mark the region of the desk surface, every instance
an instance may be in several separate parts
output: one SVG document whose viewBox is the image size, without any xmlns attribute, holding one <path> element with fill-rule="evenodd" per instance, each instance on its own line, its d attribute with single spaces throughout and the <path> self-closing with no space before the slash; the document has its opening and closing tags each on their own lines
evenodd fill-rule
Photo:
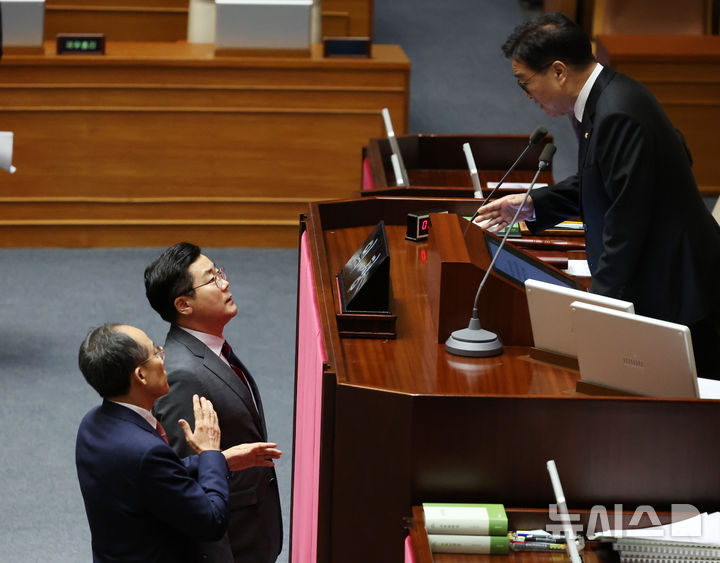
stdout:
<svg viewBox="0 0 720 563">
<path fill-rule="evenodd" d="M 344 369 L 339 375 L 339 382 L 415 394 L 518 395 L 576 396 L 574 390 L 575 383 L 579 376 L 578 372 L 549 365 L 529 358 L 527 347 L 507 347 L 503 356 L 494 358 L 465 358 L 446 354 L 443 344 L 438 344 L 435 338 L 426 289 L 427 244 L 405 240 L 405 226 L 386 225 L 391 262 L 391 276 L 394 298 L 392 312 L 398 316 L 397 327 L 398 337 L 394 340 L 381 340 L 345 338 L 341 340 Z M 330 272 L 338 272 L 371 231 L 373 226 L 361 226 L 326 231 L 324 235 L 328 253 Z M 479 304 L 483 307 L 483 295 Z M 472 312 L 468 309 L 468 321 Z"/>
<path fill-rule="evenodd" d="M 311 45 L 310 56 L 267 56 L 262 54 L 262 50 L 257 50 L 257 57 L 247 53 L 241 57 L 231 56 L 215 56 L 215 44 L 189 43 L 185 41 L 169 42 L 144 42 L 112 41 L 106 42 L 106 55 L 56 55 L 56 41 L 44 41 L 44 54 L 12 54 L 3 56 L 1 66 L 23 65 L 31 61 L 41 64 L 52 65 L 65 64 L 71 66 L 79 64 L 103 66 L 108 63 L 152 64 L 154 62 L 161 62 L 165 65 L 173 63 L 224 66 L 253 67 L 259 66 L 263 68 L 289 66 L 296 68 L 318 66 L 327 67 L 350 68 L 376 67 L 386 65 L 393 68 L 407 67 L 409 60 L 399 45 L 372 44 L 372 56 L 368 58 L 324 58 L 322 44 Z"/>
</svg>

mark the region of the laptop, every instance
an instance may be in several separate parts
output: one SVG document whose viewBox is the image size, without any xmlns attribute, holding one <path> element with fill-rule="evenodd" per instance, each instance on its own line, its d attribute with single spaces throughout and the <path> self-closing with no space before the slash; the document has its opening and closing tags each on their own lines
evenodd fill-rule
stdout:
<svg viewBox="0 0 720 563">
<path fill-rule="evenodd" d="M 570 307 L 580 372 L 583 381 L 639 395 L 666 398 L 699 398 L 698 387 L 690 330 L 686 326 L 576 301 Z"/>
<path fill-rule="evenodd" d="M 525 283 L 526 292 L 535 347 L 547 351 L 571 357 L 577 357 L 570 307 L 574 301 L 579 301 L 622 311 L 633 313 L 635 308 L 632 303 L 533 279 L 528 279 Z"/>
</svg>

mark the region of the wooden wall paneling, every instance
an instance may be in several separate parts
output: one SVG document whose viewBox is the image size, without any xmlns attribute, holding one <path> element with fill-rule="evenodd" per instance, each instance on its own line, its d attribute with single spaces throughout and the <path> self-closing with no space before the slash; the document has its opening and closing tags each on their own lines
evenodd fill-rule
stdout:
<svg viewBox="0 0 720 563">
<path fill-rule="evenodd" d="M 641 82 L 650 89 L 662 105 L 671 121 L 683 134 L 693 156 L 693 172 L 701 192 L 705 195 L 715 195 L 720 193 L 720 170 L 717 165 L 714 131 L 720 126 L 720 37 L 714 36 L 626 35 L 607 35 L 598 37 L 598 59 Z"/>
<path fill-rule="evenodd" d="M 636 0 L 629 2 L 622 0 L 594 0 L 592 31 L 592 37 L 595 38 L 599 35 L 616 34 L 703 34 L 710 33 L 712 26 L 712 0 L 691 0 L 684 2 L 673 0 Z"/>
<path fill-rule="evenodd" d="M 322 16 L 322 37 L 345 37 L 350 35 L 350 19 L 349 14 L 342 12 L 329 12 L 323 11 Z"/>
<path fill-rule="evenodd" d="M 190 240 L 201 246 L 228 247 L 291 247 L 291 241 L 297 239 L 297 220 L 292 225 L 254 224 L 244 224 L 236 222 L 222 223 L 211 221 L 191 224 L 186 222 L 142 223 L 129 221 L 122 223 L 68 221 L 64 223 L 39 223 L 23 222 L 19 224 L 0 220 L 0 247 L 6 248 L 25 247 L 68 247 L 75 248 L 98 247 L 126 247 L 169 246 L 183 240 Z"/>
<path fill-rule="evenodd" d="M 182 40 L 186 37 L 188 0 L 106 0 L 100 4 L 95 0 L 46 0 L 45 38 L 53 39 L 58 32 L 105 32 L 109 40 L 164 41 Z M 322 0 L 322 36 L 372 36 L 373 22 L 373 0 Z"/>
<path fill-rule="evenodd" d="M 356 193 L 360 183 L 359 156 L 368 138 L 382 135 L 381 107 L 390 107 L 401 131 L 407 125 L 407 88 L 409 65 L 399 48 L 374 47 L 380 55 L 371 61 L 223 60 L 166 54 L 162 59 L 109 56 L 104 58 L 6 57 L 0 84 L 0 103 L 5 129 L 15 131 L 15 175 L 2 178 L 0 193 L 0 225 L 5 246 L 31 244 L 54 245 L 133 244 L 134 231 L 172 232 L 173 226 L 216 218 L 229 229 L 234 225 L 245 232 L 278 229 L 278 235 L 259 237 L 255 244 L 293 246 L 300 202 L 348 197 Z M 99 234 L 103 223 L 115 234 Z M 180 45 L 176 48 L 197 54 L 195 48 Z M 86 238 L 72 231 L 88 228 Z M 31 237 L 26 233 L 31 228 L 41 232 Z M 218 214 L 220 204 L 228 213 Z"/>
<path fill-rule="evenodd" d="M 373 0 L 322 0 L 323 28 L 322 32 L 323 36 L 365 36 L 372 37 L 373 29 L 373 14 L 374 4 Z"/>
<path fill-rule="evenodd" d="M 563 13 L 572 19 L 576 20 L 578 9 L 578 0 L 544 0 L 543 5 L 543 12 L 551 12 L 558 11 Z"/>
<path fill-rule="evenodd" d="M 100 2 L 97 0 L 45 0 L 45 8 L 74 7 L 130 7 L 141 8 L 145 7 L 150 8 L 188 8 L 188 0 L 103 0 Z"/>
</svg>

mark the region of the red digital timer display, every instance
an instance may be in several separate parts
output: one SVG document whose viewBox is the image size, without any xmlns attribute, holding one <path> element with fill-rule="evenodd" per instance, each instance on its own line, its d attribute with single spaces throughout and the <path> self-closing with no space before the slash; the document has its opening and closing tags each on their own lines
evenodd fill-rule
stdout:
<svg viewBox="0 0 720 563">
<path fill-rule="evenodd" d="M 413 241 L 426 241 L 429 235 L 430 219 L 430 213 L 447 213 L 447 210 L 427 210 L 429 211 L 413 212 L 407 214 L 407 226 L 406 239 Z"/>
</svg>

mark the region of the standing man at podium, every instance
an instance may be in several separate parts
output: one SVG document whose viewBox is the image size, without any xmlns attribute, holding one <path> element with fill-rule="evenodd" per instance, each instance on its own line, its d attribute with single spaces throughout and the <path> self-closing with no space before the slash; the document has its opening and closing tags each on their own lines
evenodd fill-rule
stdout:
<svg viewBox="0 0 720 563">
<path fill-rule="evenodd" d="M 537 232 L 579 215 L 585 223 L 587 257 L 592 277 L 591 292 L 634 302 L 636 313 L 686 325 L 691 329 L 698 376 L 720 379 L 720 365 L 715 355 L 720 348 L 720 227 L 705 207 L 692 174 L 689 150 L 653 95 L 638 82 L 596 62 L 589 39 L 578 25 L 560 13 L 547 13 L 516 27 L 502 47 L 521 89 L 550 116 L 569 115 L 579 139 L 578 173 L 551 187 L 534 189 L 518 219 L 526 221 L 530 231 Z M 481 207 L 476 221 L 490 220 L 486 227 L 500 229 L 509 223 L 524 196 L 511 194 Z"/>
<path fill-rule="evenodd" d="M 238 443 L 267 442 L 267 433 L 261 397 L 253 377 L 237 357 L 223 335 L 224 327 L 238 312 L 223 268 L 216 265 L 195 245 L 183 241 L 167 249 L 145 271 L 146 294 L 152 307 L 171 325 L 164 346 L 167 356 L 165 365 L 170 392 L 156 401 L 152 412 L 166 429 L 170 444 L 181 457 L 191 455 L 177 421 L 182 418 L 192 421 L 192 395 L 197 394 L 210 400 L 217 412 L 223 449 Z M 227 536 L 220 542 L 203 545 L 205 561 L 217 563 L 273 563 L 282 549 L 282 522 L 276 473 L 273 467 L 254 467 L 230 476 L 230 518 Z"/>
</svg>

